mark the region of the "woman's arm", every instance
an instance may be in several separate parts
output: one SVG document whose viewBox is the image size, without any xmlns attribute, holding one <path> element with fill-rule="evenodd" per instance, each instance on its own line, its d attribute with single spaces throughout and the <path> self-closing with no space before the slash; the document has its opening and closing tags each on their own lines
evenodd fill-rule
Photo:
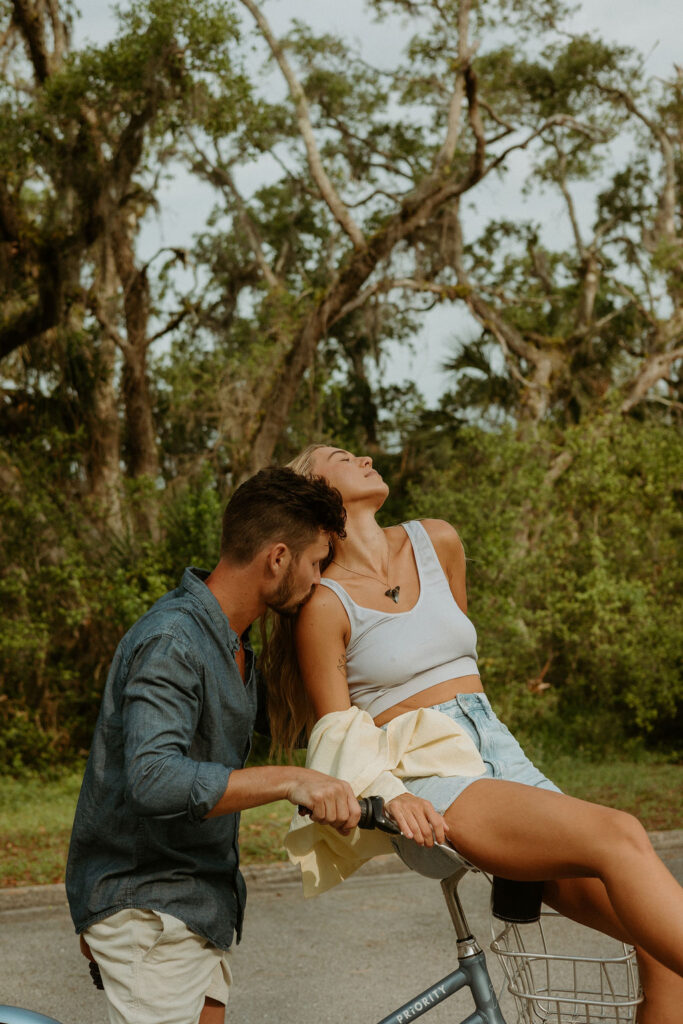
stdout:
<svg viewBox="0 0 683 1024">
<path fill-rule="evenodd" d="M 308 695 L 318 719 L 331 712 L 347 710 L 351 706 L 346 669 L 346 648 L 349 639 L 350 627 L 346 613 L 338 598 L 328 588 L 318 587 L 312 598 L 303 606 L 298 616 L 295 634 L 300 671 Z M 404 835 L 423 845 L 432 846 L 435 840 L 442 843 L 446 840 L 447 827 L 444 820 L 427 801 L 406 792 L 389 801 L 387 807 Z"/>
<path fill-rule="evenodd" d="M 347 615 L 337 596 L 326 587 L 317 587 L 312 598 L 302 607 L 298 615 L 295 630 L 295 638 L 298 661 L 303 682 L 317 720 L 330 712 L 346 710 L 351 706 L 346 671 L 346 646 L 348 642 L 350 629 Z"/>
</svg>

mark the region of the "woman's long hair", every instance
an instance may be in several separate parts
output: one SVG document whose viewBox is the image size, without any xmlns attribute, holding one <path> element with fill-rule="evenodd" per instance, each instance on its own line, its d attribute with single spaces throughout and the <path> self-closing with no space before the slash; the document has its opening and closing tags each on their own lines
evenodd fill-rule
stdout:
<svg viewBox="0 0 683 1024">
<path fill-rule="evenodd" d="M 261 619 L 262 652 L 260 666 L 266 682 L 268 709 L 271 733 L 271 755 L 290 755 L 295 748 L 305 746 L 315 721 L 315 715 L 306 694 L 297 659 L 294 633 L 296 620 L 268 611 Z M 329 446 L 323 442 L 310 445 L 288 463 L 288 467 L 305 476 L 312 476 L 312 457 L 315 450 Z M 321 572 L 326 568 L 334 553 L 330 551 L 329 559 L 321 566 Z"/>
</svg>

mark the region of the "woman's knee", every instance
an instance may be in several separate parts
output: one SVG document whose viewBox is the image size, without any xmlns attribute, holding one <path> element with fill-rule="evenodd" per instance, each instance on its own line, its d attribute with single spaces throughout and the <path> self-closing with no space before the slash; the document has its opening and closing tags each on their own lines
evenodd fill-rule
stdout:
<svg viewBox="0 0 683 1024">
<path fill-rule="evenodd" d="M 621 811 L 616 812 L 618 818 L 617 827 L 619 838 L 625 843 L 631 846 L 638 852 L 648 853 L 652 851 L 652 846 L 647 833 L 644 827 L 637 817 L 627 812 Z"/>
<path fill-rule="evenodd" d="M 611 808 L 602 808 L 602 813 L 604 832 L 601 828 L 600 839 L 604 842 L 605 848 L 615 856 L 634 855 L 641 856 L 651 854 L 653 849 L 647 833 L 641 822 L 633 815 L 627 812 Z"/>
</svg>

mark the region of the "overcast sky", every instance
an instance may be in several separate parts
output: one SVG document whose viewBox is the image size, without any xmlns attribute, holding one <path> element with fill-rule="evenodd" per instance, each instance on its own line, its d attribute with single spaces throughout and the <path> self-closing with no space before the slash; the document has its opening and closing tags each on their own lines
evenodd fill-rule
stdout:
<svg viewBox="0 0 683 1024">
<path fill-rule="evenodd" d="M 609 42 L 633 46 L 646 56 L 646 72 L 653 76 L 669 77 L 674 63 L 683 64 L 683 6 L 679 0 L 583 0 L 568 28 L 578 33 L 596 33 Z M 362 0 L 272 0 L 263 7 L 277 34 L 285 33 L 292 17 L 306 21 L 316 30 L 342 33 L 356 42 L 366 60 L 377 65 L 390 65 L 401 50 L 408 34 L 399 21 L 376 24 L 368 14 Z M 461 309 L 440 307 L 425 316 L 423 327 L 414 340 L 413 354 L 398 346 L 389 352 L 381 373 L 387 383 L 413 379 L 431 403 L 448 385 L 440 366 L 458 340 L 472 335 L 472 328 Z M 142 242 L 144 249 L 154 253 L 161 245 L 187 246 L 210 206 L 209 191 L 198 188 L 187 175 L 180 173 L 164 186 L 161 214 L 146 229 Z M 504 184 L 484 182 L 475 190 L 480 200 L 485 199 L 488 216 L 531 217 L 530 201 L 524 202 L 519 193 L 525 177 L 524 158 L 520 154 Z M 82 14 L 75 27 L 75 42 L 104 42 L 114 34 L 114 21 L 109 0 L 81 0 Z M 566 237 L 567 226 L 561 199 L 549 196 L 542 200 L 542 210 L 536 195 L 533 202 L 533 218 L 537 219 L 540 212 L 548 230 L 556 237 Z M 592 218 L 586 189 L 584 203 L 579 193 L 578 205 L 586 223 Z"/>
</svg>

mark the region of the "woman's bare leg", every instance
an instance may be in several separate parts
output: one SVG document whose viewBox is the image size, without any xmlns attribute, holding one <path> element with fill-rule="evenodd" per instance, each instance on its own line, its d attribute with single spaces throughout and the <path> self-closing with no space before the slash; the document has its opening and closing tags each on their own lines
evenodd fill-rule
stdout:
<svg viewBox="0 0 683 1024">
<path fill-rule="evenodd" d="M 602 882 L 594 878 L 563 879 L 546 882 L 544 890 L 544 902 L 571 919 L 609 935 L 630 945 L 634 944 L 632 938 L 615 913 Z M 679 1024 L 683 1005 L 683 979 L 636 946 L 640 978 L 645 998 L 639 1009 L 637 1017 L 638 1024 Z"/>
<path fill-rule="evenodd" d="M 603 881 L 612 908 L 635 945 L 678 974 L 683 976 L 683 890 L 655 853 L 643 827 L 631 815 L 550 791 L 501 780 L 481 779 L 469 786 L 445 813 L 450 840 L 462 854 L 483 869 L 507 878 L 525 880 L 594 877 Z"/>
</svg>

